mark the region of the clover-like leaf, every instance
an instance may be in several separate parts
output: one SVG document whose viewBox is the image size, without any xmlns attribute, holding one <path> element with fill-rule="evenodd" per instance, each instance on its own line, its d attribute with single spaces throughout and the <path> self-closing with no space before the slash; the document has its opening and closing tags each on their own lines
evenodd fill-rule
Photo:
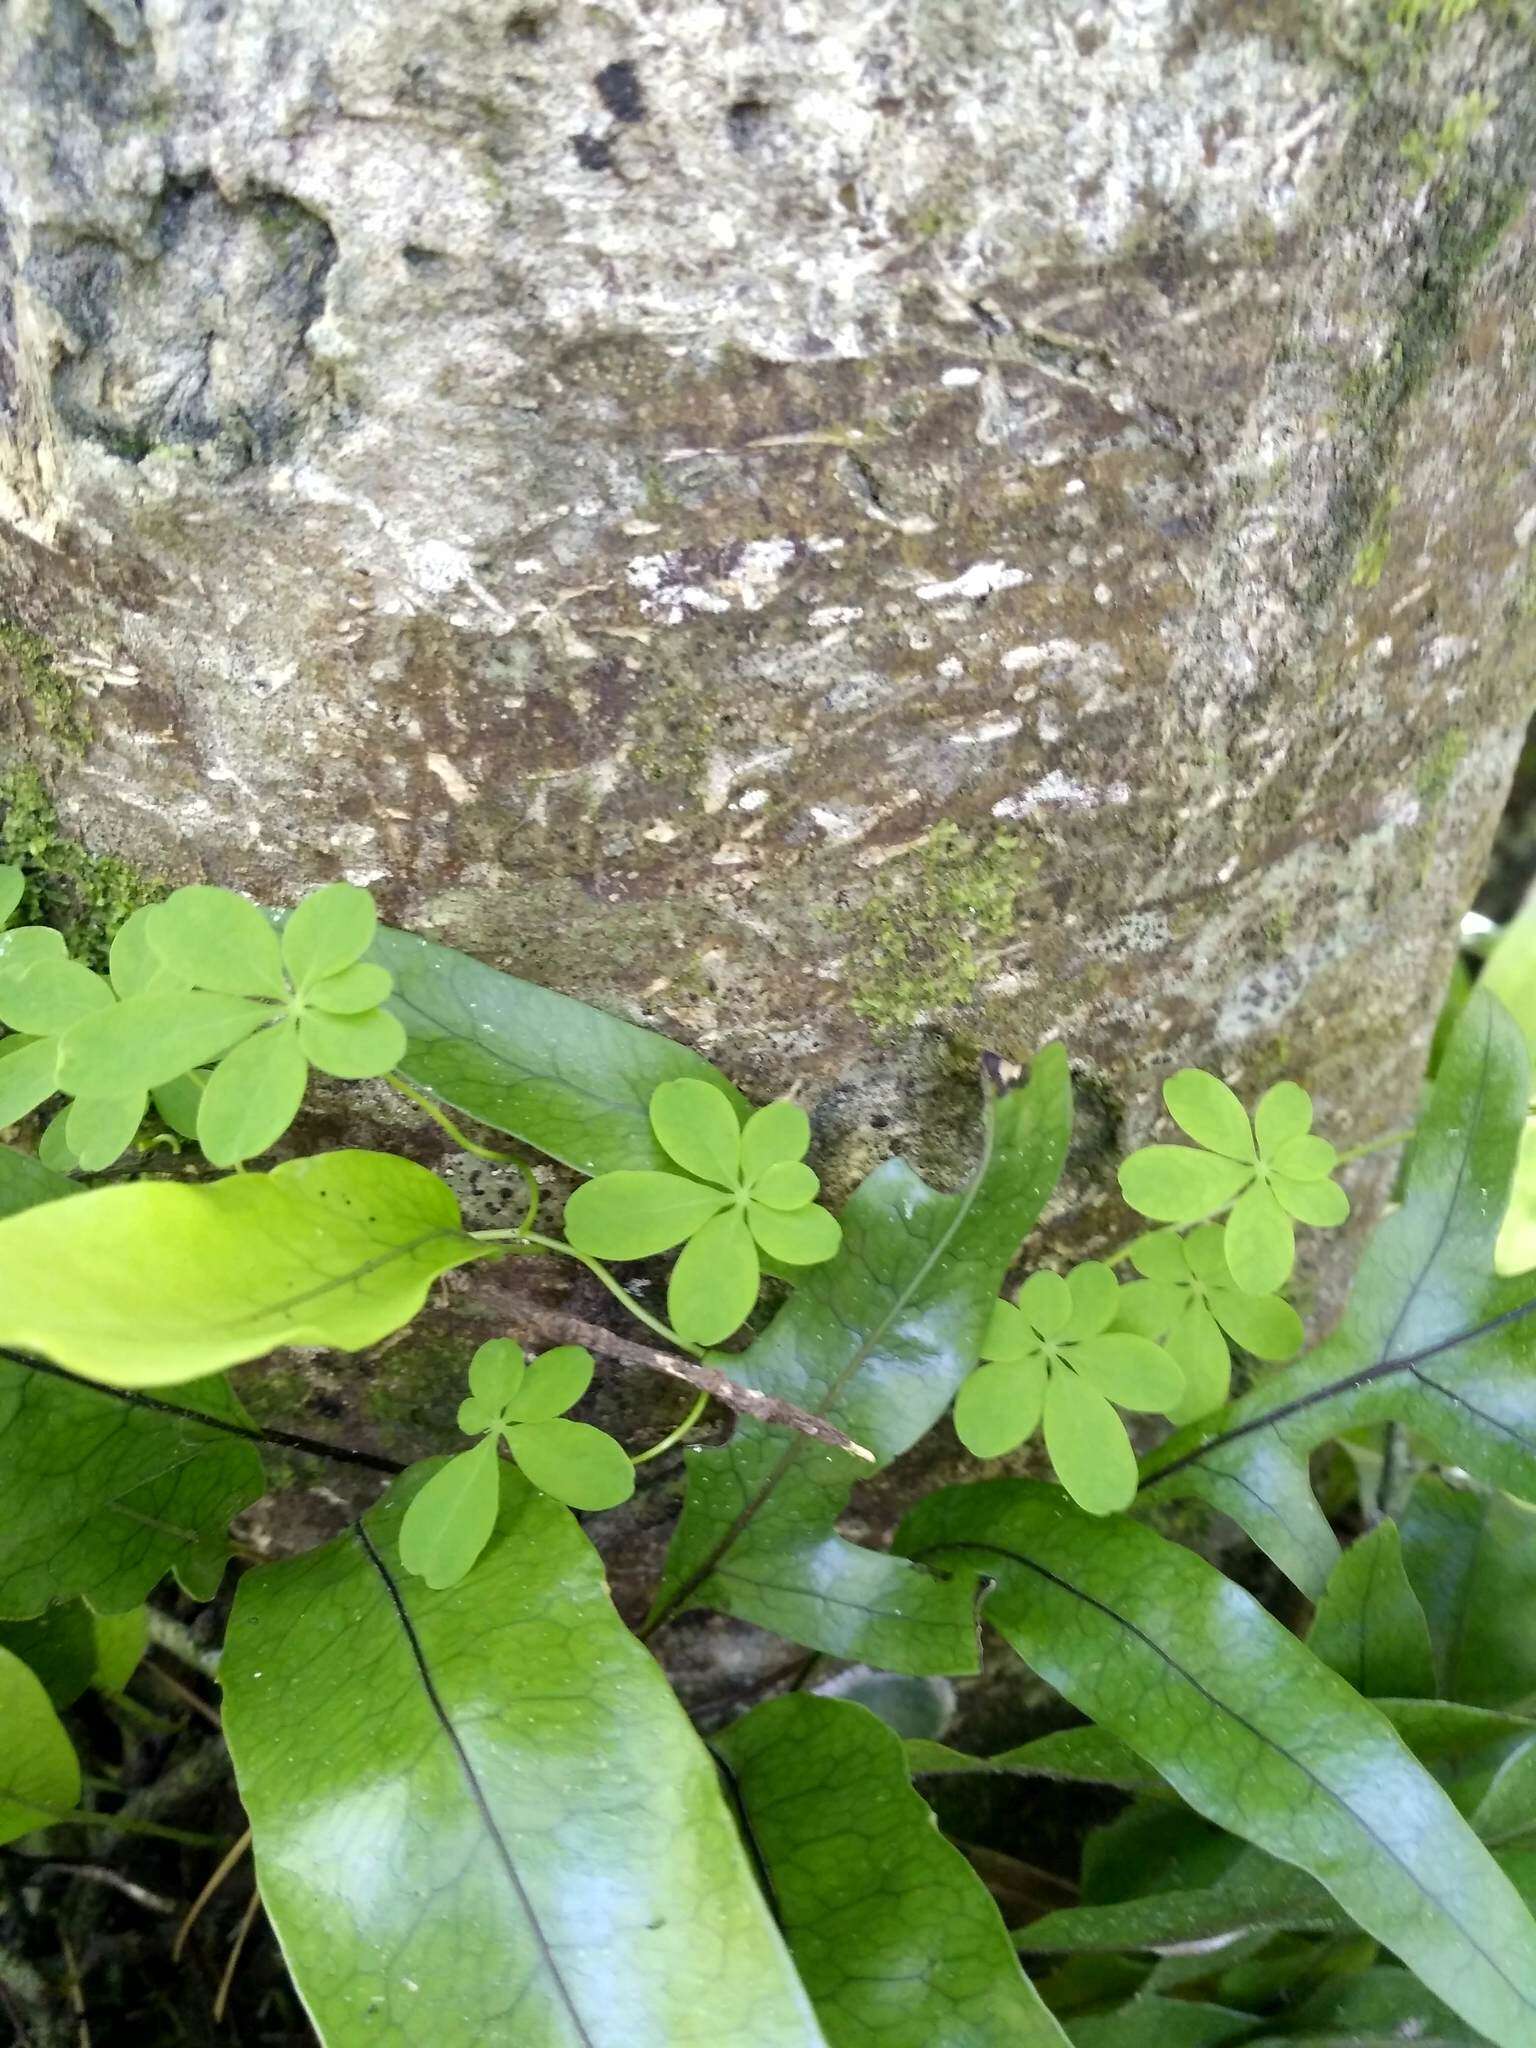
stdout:
<svg viewBox="0 0 1536 2048">
<path fill-rule="evenodd" d="M 635 1486 L 635 1469 L 629 1457 L 609 1434 L 591 1425 L 560 1418 L 513 1425 L 506 1430 L 506 1441 L 519 1468 L 535 1487 L 571 1508 L 591 1512 L 613 1508 L 632 1496 Z"/>
<path fill-rule="evenodd" d="M 20 905 L 25 892 L 25 876 L 20 867 L 8 863 L 0 866 L 0 925 L 7 924 Z"/>
<path fill-rule="evenodd" d="M 802 1159 L 812 1134 L 805 1112 L 788 1100 L 768 1104 L 739 1125 L 734 1107 L 719 1089 L 697 1079 L 681 1078 L 658 1086 L 651 1097 L 651 1124 L 658 1143 L 682 1171 L 622 1171 L 599 1176 L 575 1191 L 567 1205 L 564 1226 L 572 1247 L 594 1258 L 637 1258 L 684 1246 L 669 1282 L 668 1305 L 672 1324 L 684 1339 L 702 1345 L 719 1343 L 741 1326 L 757 1298 L 761 1276 L 760 1252 L 781 1266 L 818 1266 L 835 1255 L 842 1240 L 838 1221 L 815 1201 L 820 1181 Z"/>
<path fill-rule="evenodd" d="M 164 966 L 187 985 L 218 993 L 285 1000 L 287 992 L 278 937 L 269 919 L 247 898 L 228 890 L 206 884 L 177 889 L 164 903 L 149 910 L 144 927 L 150 946 Z"/>
<path fill-rule="evenodd" d="M 285 921 L 281 942 L 282 963 L 295 988 L 304 994 L 318 983 L 353 966 L 370 947 L 378 918 L 371 893 L 355 885 L 342 882 L 324 886 L 303 900 Z"/>
<path fill-rule="evenodd" d="M 308 1065 L 291 1020 L 287 1019 L 259 1031 L 229 1052 L 212 1071 L 196 1113 L 196 1135 L 206 1157 L 213 1164 L 232 1167 L 267 1150 L 289 1127 L 300 1106 L 308 1082 Z"/>
<path fill-rule="evenodd" d="M 199 1067 L 218 1062 L 202 1089 L 184 1091 L 174 1114 L 156 1101 L 173 1126 L 187 1133 L 188 1114 L 205 1154 L 214 1164 L 238 1165 L 276 1144 L 299 1111 L 311 1066 L 342 1079 L 372 1078 L 387 1072 L 406 1056 L 406 1032 L 382 1006 L 394 987 L 387 969 L 361 960 L 374 935 L 376 916 L 369 892 L 341 882 L 313 893 L 288 918 L 281 937 L 261 909 L 235 892 L 202 884 L 184 888 L 130 918 L 113 944 L 111 985 L 121 1000 L 115 1011 L 61 1054 L 60 1079 L 96 1093 L 177 1087 Z"/>
<path fill-rule="evenodd" d="M 523 1381 L 526 1369 L 526 1360 L 522 1347 L 511 1339 L 494 1339 L 480 1345 L 471 1360 L 468 1376 L 471 1394 L 494 1413 L 499 1413 L 514 1399 Z"/>
<path fill-rule="evenodd" d="M 601 1429 L 561 1419 L 588 1389 L 595 1367 L 591 1354 L 582 1346 L 559 1346 L 528 1363 L 521 1347 L 510 1339 L 494 1339 L 478 1347 L 469 1367 L 470 1393 L 458 1410 L 459 1428 L 481 1441 L 440 1466 L 413 1497 L 402 1524 L 401 1555 L 405 1567 L 439 1591 L 458 1583 L 478 1561 L 494 1527 L 499 1447 L 504 1443 L 532 1485 L 573 1508 L 592 1512 L 620 1504 L 634 1492 L 634 1465 L 621 1446 Z"/>
<path fill-rule="evenodd" d="M 1293 1357 L 1303 1343 L 1303 1326 L 1294 1309 L 1276 1294 L 1249 1294 L 1236 1287 L 1228 1267 L 1224 1230 L 1207 1224 L 1182 1235 L 1172 1229 L 1146 1234 L 1129 1246 L 1129 1261 L 1144 1278 L 1121 1289 L 1117 1313 L 1119 1326 L 1159 1340 L 1185 1373 L 1185 1397 L 1169 1416 L 1177 1425 L 1193 1421 L 1222 1405 L 1230 1389 L 1228 1337 L 1258 1358 L 1276 1363 Z"/>
<path fill-rule="evenodd" d="M 1109 1513 L 1128 1504 L 1136 1489 L 1135 1457 L 1115 1406 L 1168 1413 L 1186 1401 L 1186 1375 L 1170 1352 L 1121 1320 L 1121 1301 L 1136 1290 L 1122 1289 L 1110 1266 L 1086 1261 L 1066 1276 L 1037 1272 L 1021 1288 L 1017 1305 L 997 1303 L 982 1346 L 983 1363 L 962 1386 L 955 1405 L 955 1428 L 963 1444 L 979 1457 L 999 1456 L 1019 1446 L 1042 1424 L 1046 1447 L 1059 1479 L 1073 1499 L 1093 1514 Z"/>
<path fill-rule="evenodd" d="M 1129 1155 L 1118 1171 L 1122 1194 L 1133 1209 L 1159 1222 L 1199 1223 L 1231 1206 L 1223 1240 L 1230 1277 L 1242 1291 L 1267 1295 L 1284 1283 L 1295 1261 L 1293 1219 L 1320 1226 L 1341 1224 L 1349 1215 L 1348 1195 L 1330 1178 L 1339 1160 L 1328 1141 L 1310 1134 L 1312 1102 L 1306 1091 L 1293 1081 L 1275 1084 L 1258 1100 L 1251 1125 L 1238 1097 L 1218 1078 L 1193 1068 L 1172 1075 L 1162 1091 L 1170 1114 L 1196 1146 L 1152 1145 Z"/>
<path fill-rule="evenodd" d="M 477 1561 L 494 1531 L 500 1499 L 497 1438 L 487 1433 L 475 1446 L 445 1461 L 412 1498 L 400 1525 L 399 1552 L 402 1565 L 436 1591 L 448 1588 L 465 1576 Z"/>
</svg>

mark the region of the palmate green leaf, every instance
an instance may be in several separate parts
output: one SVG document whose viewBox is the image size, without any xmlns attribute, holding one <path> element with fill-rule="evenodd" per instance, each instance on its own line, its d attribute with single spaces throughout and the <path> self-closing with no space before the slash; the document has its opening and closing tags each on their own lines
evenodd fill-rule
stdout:
<svg viewBox="0 0 1536 2048">
<path fill-rule="evenodd" d="M 712 1765 L 657 1666 L 625 1629 L 608 1600 L 600 1562 L 569 1515 L 503 1466 L 499 1526 L 472 1574 L 452 1591 L 434 1592 L 402 1574 L 396 1545 L 414 1474 L 342 1538 L 293 1562 L 255 1570 L 242 1580 L 223 1661 L 224 1724 L 253 1835 L 262 1898 L 306 2006 L 328 2048 L 359 2048 L 386 2040 L 468 2048 L 515 2040 L 519 2048 L 721 2048 L 818 2048 L 824 2039 L 751 1874 Z"/>
<path fill-rule="evenodd" d="M 1247 1595 L 1198 1557 L 1135 1523 L 1086 1518 L 1051 1487 L 1000 1481 L 941 1492 L 919 1506 L 896 1538 L 905 1553 L 957 1574 L 984 1573 L 995 1582 L 985 1615 L 1039 1674 L 1086 1714 L 1143 1753 L 1198 1814 L 1315 1876 L 1359 1926 L 1397 1953 L 1422 1981 L 1502 2048 L 1526 2048 L 1536 2032 L 1536 1922 L 1440 1787 L 1413 1759 L 1387 1722 Z"/>
<path fill-rule="evenodd" d="M 262 996 L 284 1001 L 287 993 L 278 938 L 268 917 L 251 900 L 226 889 L 203 884 L 179 888 L 164 902 L 147 909 L 143 928 L 148 947 L 170 973 L 187 985 L 231 996 Z"/>
<path fill-rule="evenodd" d="M 196 1598 L 211 1598 L 228 1557 L 227 1530 L 231 1518 L 263 1493 L 267 1484 L 253 1443 L 214 1424 L 242 1425 L 244 1418 L 226 1383 L 214 1379 L 176 1394 L 177 1413 L 134 1405 L 83 1382 L 0 1358 L 0 1585 L 0 1615 L 22 1618 L 40 1614 L 49 1602 L 84 1597 L 99 1614 L 115 1614 L 137 1605 L 170 1570 Z"/>
<path fill-rule="evenodd" d="M 711 1218 L 692 1236 L 676 1262 L 668 1282 L 668 1314 L 674 1327 L 694 1345 L 720 1344 L 740 1327 L 756 1301 L 762 1277 L 754 1237 L 742 1212 L 734 1206 Z"/>
<path fill-rule="evenodd" d="M 330 977 L 345 972 L 368 951 L 376 932 L 376 909 L 369 890 L 340 881 L 310 893 L 283 922 L 281 942 L 282 962 L 297 989 L 304 992 Z"/>
<path fill-rule="evenodd" d="M 1215 1154 L 1251 1164 L 1258 1159 L 1248 1112 L 1233 1091 L 1217 1077 L 1198 1069 L 1184 1069 L 1170 1077 L 1163 1087 L 1163 1098 L 1171 1116 L 1188 1137 Z"/>
<path fill-rule="evenodd" d="M 157 1088 L 222 1055 L 272 1018 L 271 1006 L 241 997 L 210 993 L 178 992 L 134 995 L 73 1025 L 58 1045 L 57 1085 L 72 1094 L 120 1095 Z"/>
<path fill-rule="evenodd" d="M 1189 1147 L 1153 1145 L 1132 1154 L 1121 1165 L 1118 1176 L 1124 1198 L 1139 1214 L 1166 1223 L 1188 1223 L 1202 1219 L 1232 1199 L 1252 1178 L 1254 1166 Z"/>
<path fill-rule="evenodd" d="M 809 1269 L 759 1340 L 729 1363 L 735 1377 L 829 1419 L 887 1465 L 933 1426 L 976 1361 L 1002 1277 L 1060 1175 L 1070 1127 L 1071 1097 L 1065 1053 L 1053 1044 L 1038 1055 L 1026 1085 L 988 1090 L 983 1156 L 970 1182 L 957 1194 L 939 1194 L 900 1160 L 887 1161 L 864 1181 L 843 1212 L 843 1247 L 830 1263 Z M 711 1605 L 832 1654 L 915 1674 L 975 1669 L 975 1636 L 968 1593 L 898 1559 L 847 1542 L 835 1530 L 854 1483 L 869 1468 L 800 1434 L 742 1421 L 724 1448 L 690 1453 L 685 1510 L 670 1548 L 652 1626 L 688 1605 Z"/>
<path fill-rule="evenodd" d="M 399 1558 L 402 1568 L 438 1591 L 456 1584 L 471 1570 L 493 1534 L 500 1503 L 498 1439 L 488 1434 L 472 1448 L 435 1465 L 425 1483 L 412 1497 L 399 1528 Z"/>
<path fill-rule="evenodd" d="M 1398 1528 L 1385 1520 L 1347 1549 L 1332 1573 L 1307 1637 L 1308 1648 L 1366 1697 L 1434 1697 L 1436 1677 L 1428 1624 L 1404 1567 Z"/>
<path fill-rule="evenodd" d="M 287 1130 L 298 1111 L 308 1084 L 308 1064 L 291 1021 L 285 1020 L 256 1033 L 226 1055 L 212 1072 L 197 1106 L 195 1132 L 205 1157 L 214 1165 L 231 1166 L 261 1154 Z"/>
<path fill-rule="evenodd" d="M 635 1468 L 620 1444 L 605 1432 L 589 1424 L 562 1419 L 549 1419 L 512 1425 L 506 1432 L 506 1440 L 519 1469 L 540 1491 L 571 1508 L 587 1512 L 605 1511 L 629 1499 L 635 1488 Z"/>
<path fill-rule="evenodd" d="M 0 1754 L 0 1844 L 7 1843 L 63 1818 L 78 1804 L 82 1788 L 78 1760 L 40 1679 L 12 1652 L 0 1647 L 0 1724 L 6 1735 Z"/>
<path fill-rule="evenodd" d="M 680 1044 L 545 988 L 509 976 L 454 950 L 405 933 L 380 929 L 368 956 L 395 977 L 389 1008 L 405 1027 L 410 1042 L 399 1071 L 450 1106 L 514 1136 L 587 1175 L 624 1169 L 661 1169 L 669 1163 L 651 1129 L 649 1110 L 653 1091 L 664 1082 L 691 1076 L 719 1089 L 739 1112 L 746 1108 L 737 1090 L 700 1056 Z"/>
<path fill-rule="evenodd" d="M 1491 1257 L 1527 1103 L 1528 1071 L 1523 1040 L 1506 1011 L 1479 990 L 1457 1024 L 1418 1134 L 1404 1204 L 1378 1227 L 1362 1260 L 1346 1314 L 1329 1340 L 1222 1412 L 1183 1432 L 1143 1462 L 1142 1495 L 1152 1501 L 1193 1493 L 1235 1520 L 1311 1598 L 1320 1593 L 1339 1551 L 1310 1487 L 1306 1461 L 1316 1446 L 1340 1432 L 1398 1419 L 1423 1436 L 1447 1459 L 1518 1496 L 1536 1499 L 1536 1295 L 1531 1281 L 1496 1279 Z"/>
<path fill-rule="evenodd" d="M 435 1277 L 488 1251 L 462 1230 L 457 1202 L 444 1183 L 411 1160 L 352 1150 L 332 1153 L 201 1186 L 151 1181 L 98 1189 L 0 1221 L 0 1342 L 34 1352 L 107 1384 L 144 1387 L 177 1383 L 293 1344 L 357 1350 L 380 1340 L 417 1314 Z"/>
<path fill-rule="evenodd" d="M 730 1198 L 724 1191 L 667 1172 L 619 1171 L 600 1176 L 575 1189 L 568 1201 L 564 1218 L 567 1237 L 575 1248 L 597 1258 L 621 1260 L 648 1257 L 670 1249 L 701 1228 L 726 1206 Z"/>
<path fill-rule="evenodd" d="M 908 1784 L 900 1739 L 859 1704 L 801 1695 L 766 1702 L 714 1739 L 730 1777 L 744 1827 L 774 1900 L 780 1925 L 831 2048 L 1066 2048 L 1066 2037 L 1019 1967 L 997 1907 L 962 1855 L 937 1832 L 930 1809 Z"/>
<path fill-rule="evenodd" d="M 1402 1553 L 1407 1576 L 1427 1618 L 1439 1691 L 1447 1698 L 1489 1708 L 1515 1707 L 1536 1699 L 1536 1631 L 1530 1624 L 1536 1612 L 1536 1513 L 1495 1493 L 1453 1486 L 1433 1475 L 1422 1475 L 1416 1483 L 1402 1518 Z"/>
</svg>

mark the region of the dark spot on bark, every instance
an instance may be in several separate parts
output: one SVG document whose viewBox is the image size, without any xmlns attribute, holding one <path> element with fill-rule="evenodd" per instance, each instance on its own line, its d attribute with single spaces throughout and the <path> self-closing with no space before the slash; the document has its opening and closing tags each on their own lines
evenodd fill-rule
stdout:
<svg viewBox="0 0 1536 2048">
<path fill-rule="evenodd" d="M 588 131 L 584 131 L 571 137 L 572 146 L 578 161 L 584 169 L 595 172 L 611 169 L 614 161 L 611 146 L 608 140 L 597 136 Z"/>
<path fill-rule="evenodd" d="M 1102 45 L 1106 38 L 1103 30 L 1091 25 L 1081 24 L 1075 28 L 1074 33 L 1076 44 L 1080 54 L 1085 57 L 1093 55 Z"/>
<path fill-rule="evenodd" d="M 593 84 L 614 120 L 627 124 L 638 124 L 645 119 L 646 109 L 635 65 L 631 60 L 623 59 L 608 64 L 595 75 Z"/>
<path fill-rule="evenodd" d="M 427 268 L 441 263 L 446 260 L 443 253 L 411 242 L 403 246 L 401 253 L 403 261 L 411 268 Z"/>
<path fill-rule="evenodd" d="M 734 103 L 727 111 L 727 128 L 731 146 L 738 151 L 747 152 L 761 145 L 766 136 L 770 110 L 766 102 L 753 98 L 745 98 Z"/>
<path fill-rule="evenodd" d="M 535 7 L 518 7 L 507 20 L 505 35 L 510 42 L 535 43 L 543 39 L 550 25 L 550 16 L 545 10 Z"/>
<path fill-rule="evenodd" d="M 286 195 L 268 191 L 229 201 L 207 177 L 168 186 L 153 217 L 154 254 L 147 256 L 105 239 L 38 233 L 25 267 L 26 282 L 58 317 L 67 334 L 66 352 L 52 373 L 56 414 L 73 433 L 99 442 L 123 459 L 138 460 L 153 447 L 192 444 L 228 474 L 278 455 L 292 441 L 310 410 L 325 402 L 325 380 L 307 350 L 307 332 L 321 311 L 336 244 L 324 219 Z"/>
</svg>

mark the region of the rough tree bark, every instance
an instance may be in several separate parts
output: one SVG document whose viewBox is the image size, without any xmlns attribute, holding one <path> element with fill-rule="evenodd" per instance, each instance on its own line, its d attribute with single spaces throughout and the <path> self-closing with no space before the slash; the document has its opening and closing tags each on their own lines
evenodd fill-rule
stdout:
<svg viewBox="0 0 1536 2048">
<path fill-rule="evenodd" d="M 1169 1063 L 1208 1060 L 1241 1087 L 1302 1075 L 1337 1133 L 1367 1138 L 1410 1110 L 1435 1002 L 1511 768 L 1530 693 L 1535 106 L 1530 29 L 1509 0 L 612 0 L 373 0 L 297 11 L 285 0 L 7 0 L 0 76 L 0 648 L 9 695 L 5 833 L 88 940 L 148 875 L 216 878 L 278 903 L 335 874 L 373 885 L 392 919 L 698 1043 L 755 1093 L 803 1090 L 838 1186 L 898 1143 L 941 1174 L 965 1149 L 974 1051 L 1067 1039 L 1084 1111 L 1059 1241 L 1109 1241 L 1108 1159 L 1146 1135 Z M 451 1317 L 377 1361 L 268 1376 L 268 1406 L 426 1427 L 451 1416 L 460 1347 Z M 622 1564 L 648 1565 L 670 1509 L 666 1485 L 642 1504 Z M 873 1517 L 953 1458 L 937 1437 L 879 1490 Z M 678 1398 L 651 1389 L 625 1418 L 650 1424 Z"/>
</svg>

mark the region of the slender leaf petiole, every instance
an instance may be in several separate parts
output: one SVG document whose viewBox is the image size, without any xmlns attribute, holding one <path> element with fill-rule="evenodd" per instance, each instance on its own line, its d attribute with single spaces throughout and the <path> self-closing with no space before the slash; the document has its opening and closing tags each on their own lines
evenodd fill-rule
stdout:
<svg viewBox="0 0 1536 2048">
<path fill-rule="evenodd" d="M 564 1241 L 521 1228 L 513 1230 L 489 1230 L 470 1233 L 476 1240 L 506 1242 L 513 1245 L 525 1245 L 571 1258 L 586 1267 L 614 1297 L 643 1324 L 675 1349 L 695 1358 L 703 1358 L 702 1349 L 684 1340 L 668 1325 L 645 1309 L 600 1260 L 580 1252 Z"/>
<path fill-rule="evenodd" d="M 631 1463 L 637 1467 L 657 1458 L 683 1439 L 696 1425 L 702 1416 L 708 1404 L 709 1396 L 707 1392 L 701 1391 L 691 1405 L 682 1420 L 658 1442 L 643 1452 L 631 1456 Z"/>
<path fill-rule="evenodd" d="M 427 1096 L 419 1091 L 395 1071 L 384 1077 L 389 1086 L 415 1105 L 447 1134 L 459 1148 L 475 1157 L 491 1163 L 514 1166 L 522 1176 L 528 1193 L 528 1206 L 520 1228 L 527 1230 L 536 1218 L 542 1194 L 532 1170 L 525 1161 L 512 1154 L 486 1146 L 470 1138 L 454 1120 Z"/>
</svg>

